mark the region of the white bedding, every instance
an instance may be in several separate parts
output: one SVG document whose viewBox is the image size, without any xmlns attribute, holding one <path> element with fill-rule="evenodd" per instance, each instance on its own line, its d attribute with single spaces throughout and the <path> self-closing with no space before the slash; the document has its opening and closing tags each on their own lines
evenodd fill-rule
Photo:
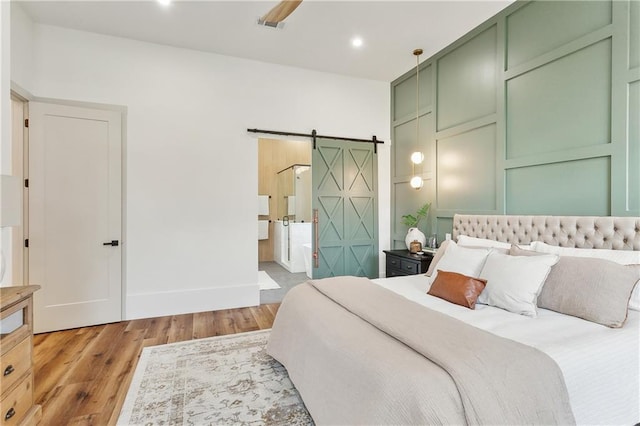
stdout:
<svg viewBox="0 0 640 426">
<path fill-rule="evenodd" d="M 429 278 L 420 275 L 372 280 L 380 285 L 418 303 L 500 336 L 534 347 L 544 352 L 554 359 L 563 372 L 575 418 L 578 424 L 623 424 L 632 425 L 640 422 L 640 312 L 630 310 L 626 324 L 620 329 L 611 329 L 601 325 L 543 309 L 539 309 L 537 318 L 514 314 L 498 308 L 478 304 L 474 311 L 426 294 Z"/>
</svg>

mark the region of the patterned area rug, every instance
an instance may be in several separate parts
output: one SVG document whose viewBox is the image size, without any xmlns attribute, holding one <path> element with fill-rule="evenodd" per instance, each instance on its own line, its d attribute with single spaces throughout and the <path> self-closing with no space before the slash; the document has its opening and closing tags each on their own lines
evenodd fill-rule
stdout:
<svg viewBox="0 0 640 426">
<path fill-rule="evenodd" d="M 223 336 L 144 348 L 139 361 L 118 421 L 119 425 L 314 425 L 297 391 L 291 382 L 284 367 L 266 353 L 266 344 L 271 330 Z"/>
</svg>

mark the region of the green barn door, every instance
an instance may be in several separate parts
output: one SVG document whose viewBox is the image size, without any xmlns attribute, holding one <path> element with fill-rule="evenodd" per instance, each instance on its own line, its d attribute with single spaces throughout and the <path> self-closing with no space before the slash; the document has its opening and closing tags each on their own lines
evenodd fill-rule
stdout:
<svg viewBox="0 0 640 426">
<path fill-rule="evenodd" d="M 377 209 L 377 157 L 374 153 L 374 144 L 318 139 L 312 154 L 313 188 L 313 198 L 312 205 L 317 222 L 314 227 L 314 243 L 313 248 L 318 260 L 314 262 L 313 278 L 348 275 L 372 277 L 378 277 L 378 249 L 377 230 L 378 226 Z"/>
</svg>

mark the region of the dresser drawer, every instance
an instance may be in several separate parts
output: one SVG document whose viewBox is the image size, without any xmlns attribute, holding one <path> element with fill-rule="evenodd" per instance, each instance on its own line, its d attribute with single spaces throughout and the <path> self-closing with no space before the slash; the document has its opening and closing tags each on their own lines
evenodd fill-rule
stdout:
<svg viewBox="0 0 640 426">
<path fill-rule="evenodd" d="M 31 336 L 29 336 L 16 345 L 3 356 L 0 361 L 0 373 L 1 377 L 0 394 L 1 396 L 18 381 L 31 367 L 32 360 L 31 355 L 32 347 Z"/>
<path fill-rule="evenodd" d="M 402 271 L 410 275 L 417 274 L 419 270 L 419 263 L 410 261 L 408 260 L 401 260 L 401 267 Z"/>
<path fill-rule="evenodd" d="M 31 411 L 33 404 L 33 393 L 32 389 L 33 385 L 33 379 L 31 373 L 19 383 L 17 387 L 3 398 L 0 402 L 0 426 L 11 426 L 20 424 L 20 421 Z"/>
</svg>

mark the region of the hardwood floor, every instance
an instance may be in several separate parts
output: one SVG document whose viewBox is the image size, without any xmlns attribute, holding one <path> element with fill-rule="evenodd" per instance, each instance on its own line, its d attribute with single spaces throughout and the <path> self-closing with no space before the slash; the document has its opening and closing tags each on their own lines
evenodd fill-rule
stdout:
<svg viewBox="0 0 640 426">
<path fill-rule="evenodd" d="M 34 344 L 35 398 L 37 404 L 41 404 L 43 413 L 41 425 L 100 425 L 115 424 L 128 389 L 139 355 L 144 347 L 208 337 L 271 328 L 279 303 L 254 307 L 127 321 L 103 325 L 35 335 Z"/>
</svg>

